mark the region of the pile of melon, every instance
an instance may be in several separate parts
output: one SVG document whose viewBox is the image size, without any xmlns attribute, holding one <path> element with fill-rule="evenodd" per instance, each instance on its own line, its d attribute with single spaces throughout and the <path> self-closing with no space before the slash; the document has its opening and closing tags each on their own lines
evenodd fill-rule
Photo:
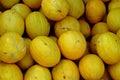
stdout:
<svg viewBox="0 0 120 80">
<path fill-rule="evenodd" d="M 120 0 L 0 0 L 0 80 L 119 80 L 120 78 Z"/>
</svg>

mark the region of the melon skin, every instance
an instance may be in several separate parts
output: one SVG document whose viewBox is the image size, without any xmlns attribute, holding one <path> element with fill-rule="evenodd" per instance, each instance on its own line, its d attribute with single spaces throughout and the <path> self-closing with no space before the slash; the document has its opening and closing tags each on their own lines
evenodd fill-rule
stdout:
<svg viewBox="0 0 120 80">
<path fill-rule="evenodd" d="M 69 5 L 66 0 L 42 0 L 41 4 L 41 8 L 43 12 L 44 15 L 49 19 L 53 21 L 57 21 L 61 20 L 66 17 L 69 11 Z"/>
</svg>

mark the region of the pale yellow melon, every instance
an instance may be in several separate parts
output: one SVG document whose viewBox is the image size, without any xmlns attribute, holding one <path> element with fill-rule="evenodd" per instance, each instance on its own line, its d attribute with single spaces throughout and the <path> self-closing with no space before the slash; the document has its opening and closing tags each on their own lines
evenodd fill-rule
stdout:
<svg viewBox="0 0 120 80">
<path fill-rule="evenodd" d="M 52 77 L 49 69 L 40 65 L 36 64 L 32 66 L 31 66 L 26 72 L 24 76 L 24 80 L 52 80 Z"/>
<path fill-rule="evenodd" d="M 46 18 L 42 13 L 38 11 L 33 11 L 35 12 L 32 12 L 27 16 L 25 21 L 26 25 L 26 31 L 29 37 L 32 39 L 38 36 L 48 36 L 50 31 L 50 25 Z"/>
<path fill-rule="evenodd" d="M 68 5 L 67 0 L 42 0 L 41 7 L 44 14 L 48 19 L 55 21 L 56 21 L 63 19 L 66 15 L 67 17 L 67 15 L 69 11 L 69 3 Z"/>
<path fill-rule="evenodd" d="M 23 80 L 23 74 L 20 68 L 15 64 L 9 64 L 2 62 L 0 62 L 0 80 Z"/>
<path fill-rule="evenodd" d="M 87 45 L 84 35 L 80 32 L 71 30 L 67 31 L 61 34 L 61 35 L 58 39 L 58 43 L 59 49 L 60 49 L 63 56 L 68 59 L 75 60 L 79 59 L 80 58 L 84 55 L 85 51 L 86 51 Z"/>
<path fill-rule="evenodd" d="M 113 0 L 109 2 L 108 7 L 108 11 L 109 11 L 116 8 L 120 8 L 120 1 L 115 1 Z"/>
<path fill-rule="evenodd" d="M 11 9 L 16 11 L 18 13 L 25 19 L 31 11 L 31 10 L 27 5 L 20 3 L 17 4 L 13 6 L 12 7 Z"/>
<path fill-rule="evenodd" d="M 8 9 L 12 7 L 14 5 L 20 2 L 20 0 L 0 0 L 0 4 L 4 7 L 2 8 Z"/>
<path fill-rule="evenodd" d="M 70 16 L 66 16 L 65 18 L 55 23 L 54 30 L 56 36 L 58 37 L 63 33 L 70 30 L 78 31 L 79 33 L 80 29 L 80 25 L 79 21 L 75 18 Z"/>
<path fill-rule="evenodd" d="M 8 63 L 15 63 L 22 59 L 25 55 L 26 53 L 26 46 L 24 40 L 18 33 L 12 32 L 7 32 L 3 34 L 0 38 L 0 60 L 5 62 Z"/>
<path fill-rule="evenodd" d="M 117 35 L 111 32 L 106 32 L 102 34 L 101 34 L 98 39 L 96 43 L 97 52 L 101 59 L 107 64 L 114 64 L 119 62 L 120 60 L 120 39 L 116 36 Z"/>
<path fill-rule="evenodd" d="M 21 36 L 23 35 L 25 27 L 24 24 L 24 20 L 16 11 L 12 10 L 5 10 L 4 13 L 3 11 L 1 15 L 0 18 L 1 16 L 0 21 L 0 35 L 5 34 L 3 33 L 11 31 L 19 33 Z"/>
<path fill-rule="evenodd" d="M 84 14 L 85 8 L 85 6 L 82 0 L 67 0 L 67 1 L 69 5 L 69 14 L 68 12 L 69 15 L 74 17 L 78 19 L 80 17 Z"/>
<path fill-rule="evenodd" d="M 53 80 L 79 80 L 80 78 L 79 70 L 76 64 L 72 61 L 68 59 L 62 59 L 54 68 L 53 66 L 52 72 Z"/>
<path fill-rule="evenodd" d="M 59 49 L 57 43 L 50 38 L 46 36 L 39 36 L 35 38 L 34 38 L 31 43 L 30 46 L 30 52 L 34 60 L 39 64 L 46 67 L 52 67 L 59 63 L 61 56 L 60 50 Z"/>
<path fill-rule="evenodd" d="M 115 33 L 120 29 L 120 21 L 119 23 L 120 19 L 119 16 L 120 18 L 119 12 L 120 14 L 120 8 L 117 8 L 112 10 L 108 13 L 107 17 L 107 21 L 108 27 L 110 30 L 111 31 Z"/>
</svg>

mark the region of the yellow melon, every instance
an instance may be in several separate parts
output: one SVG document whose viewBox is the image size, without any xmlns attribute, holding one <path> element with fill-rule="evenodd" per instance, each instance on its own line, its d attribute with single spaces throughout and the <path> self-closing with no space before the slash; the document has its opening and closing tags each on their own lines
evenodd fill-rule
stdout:
<svg viewBox="0 0 120 80">
<path fill-rule="evenodd" d="M 12 64 L 11 62 L 11 64 L 0 62 L 0 80 L 23 80 L 23 76 L 22 72 L 19 67 L 15 64 Z"/>
<path fill-rule="evenodd" d="M 77 20 L 79 21 L 80 25 L 80 29 L 81 33 L 86 37 L 84 38 L 88 38 L 89 37 L 91 33 L 91 29 L 90 26 L 87 21 L 86 21 L 82 19 Z"/>
<path fill-rule="evenodd" d="M 56 65 L 60 60 L 61 56 L 60 51 L 58 47 L 57 43 L 50 38 L 46 36 L 39 36 L 35 38 L 34 38 L 31 43 L 30 46 L 30 52 L 34 60 L 39 64 L 46 67 L 52 67 Z"/>
<path fill-rule="evenodd" d="M 35 1 L 31 0 L 22 0 L 24 4 L 25 4 L 31 8 L 34 9 L 39 9 L 41 5 L 41 1 L 43 0 L 33 0 Z"/>
<path fill-rule="evenodd" d="M 8 9 L 12 7 L 14 5 L 20 2 L 20 0 L 0 0 L 0 4 L 6 9 Z"/>
<path fill-rule="evenodd" d="M 31 40 L 28 38 L 24 38 L 25 44 L 27 49 L 26 52 L 25 56 L 20 60 L 17 62 L 17 64 L 22 70 L 26 70 L 27 69 L 34 64 L 34 61 L 30 53 L 30 49 L 29 44 L 30 46 Z"/>
<path fill-rule="evenodd" d="M 26 52 L 26 46 L 24 40 L 18 33 L 12 32 L 7 32 L 3 34 L 0 38 L 0 60 L 5 62 L 8 63 L 14 63 L 20 60 L 25 56 Z"/>
<path fill-rule="evenodd" d="M 82 0 L 67 0 L 67 1 L 69 5 L 69 14 L 68 12 L 69 15 L 74 17 L 78 19 L 80 17 L 84 14 L 85 8 L 85 6 Z"/>
<path fill-rule="evenodd" d="M 60 21 L 56 22 L 54 28 L 55 35 L 58 37 L 63 33 L 70 30 L 80 31 L 80 24 L 76 18 L 70 16 L 66 16 L 65 18 Z"/>
<path fill-rule="evenodd" d="M 104 3 L 100 0 L 90 0 L 86 5 L 86 13 L 85 13 L 87 18 L 90 23 L 94 24 L 102 20 L 106 13 L 106 8 Z"/>
<path fill-rule="evenodd" d="M 49 37 L 55 41 L 57 44 L 57 40 L 58 40 L 56 36 L 50 35 Z"/>
<path fill-rule="evenodd" d="M 103 76 L 105 69 L 105 67 L 103 61 L 100 59 L 101 58 L 94 54 L 88 54 L 84 56 L 82 57 L 84 58 L 80 59 L 79 66 L 80 73 L 82 77 L 86 80 L 97 80 L 101 79 L 102 75 Z"/>
<path fill-rule="evenodd" d="M 69 10 L 69 6 L 66 0 L 42 0 L 41 7 L 44 14 L 48 19 L 55 21 L 61 20 L 62 19 L 68 14 Z"/>
<path fill-rule="evenodd" d="M 116 8 L 120 8 L 120 1 L 116 1 L 112 0 L 114 1 L 110 1 L 108 5 L 108 11 L 109 11 Z"/>
<path fill-rule="evenodd" d="M 111 0 L 114 1 L 120 1 L 120 0 Z"/>
<path fill-rule="evenodd" d="M 11 9 L 16 11 L 17 12 L 25 19 L 31 11 L 31 10 L 27 5 L 20 3 L 17 4 L 13 6 L 12 7 Z"/>
<path fill-rule="evenodd" d="M 36 11 L 32 12 L 27 16 L 25 21 L 26 25 L 26 31 L 29 37 L 32 39 L 38 36 L 48 36 L 50 31 L 50 25 L 47 20 L 45 16 L 40 12 L 39 11 Z"/>
<path fill-rule="evenodd" d="M 58 45 L 60 49 L 63 56 L 69 59 L 74 60 L 79 59 L 85 52 L 87 45 L 85 38 L 81 32 L 76 32 L 78 31 L 69 30 L 71 31 L 67 31 L 61 34 L 61 35 L 58 39 Z"/>
<path fill-rule="evenodd" d="M 37 64 L 32 66 L 26 71 L 26 72 L 24 76 L 24 80 L 52 80 L 51 74 L 48 68 L 46 68 Z"/>
<path fill-rule="evenodd" d="M 120 79 L 119 74 L 120 76 L 120 62 L 117 63 L 112 65 L 108 65 L 108 71 L 110 75 L 113 80 L 119 80 Z"/>
<path fill-rule="evenodd" d="M 114 33 L 110 32 L 106 32 L 102 34 L 101 34 L 98 39 L 96 43 L 97 52 L 98 54 L 101 58 L 106 64 L 114 64 L 120 61 L 120 40 Z"/>
<path fill-rule="evenodd" d="M 68 59 L 62 59 L 54 68 L 53 66 L 52 72 L 53 80 L 79 80 L 80 78 L 79 70 L 76 64 L 72 61 Z"/>
<path fill-rule="evenodd" d="M 83 55 L 80 59 L 86 55 L 89 54 L 91 54 L 90 47 L 90 42 L 87 41 L 87 46 L 86 50 Z M 79 58 L 78 60 L 75 60 L 79 62 Z"/>
<path fill-rule="evenodd" d="M 117 29 L 120 29 L 120 22 L 119 24 L 120 19 L 119 16 L 120 18 L 119 12 L 120 14 L 120 8 L 117 8 L 112 10 L 108 13 L 107 17 L 107 21 L 108 27 L 110 30 L 111 31 L 115 33 L 119 30 Z"/>
<path fill-rule="evenodd" d="M 24 20 L 16 11 L 12 10 L 6 10 L 2 13 L 0 21 L 0 35 L 5 34 L 3 33 L 11 31 L 16 32 L 20 34 L 22 36 L 24 32 Z"/>
<path fill-rule="evenodd" d="M 99 22 L 95 24 L 92 28 L 91 32 L 92 36 L 96 34 L 100 34 L 106 32 L 110 31 L 109 30 L 108 26 L 106 22 Z"/>
<path fill-rule="evenodd" d="M 100 35 L 101 34 L 97 34 L 93 36 L 92 37 L 90 41 L 90 50 L 91 52 L 96 54 L 97 52 L 96 44 L 98 39 Z"/>
</svg>

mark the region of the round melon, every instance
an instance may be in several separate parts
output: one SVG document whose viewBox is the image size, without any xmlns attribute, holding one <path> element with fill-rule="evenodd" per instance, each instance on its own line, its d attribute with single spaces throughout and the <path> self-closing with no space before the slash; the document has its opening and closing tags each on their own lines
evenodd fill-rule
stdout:
<svg viewBox="0 0 120 80">
<path fill-rule="evenodd" d="M 2 62 L 0 62 L 0 80 L 23 80 L 23 76 L 22 72 L 19 67 L 15 64 L 10 64 Z"/>
<path fill-rule="evenodd" d="M 72 61 L 68 59 L 62 59 L 54 68 L 53 66 L 52 72 L 53 80 L 79 80 L 80 78 L 79 70 L 76 64 Z"/>
<path fill-rule="evenodd" d="M 42 0 L 41 7 L 42 10 L 45 16 L 49 19 L 55 21 L 56 21 L 63 19 L 66 15 L 67 17 L 67 15 L 69 11 L 69 3 L 68 5 L 67 0 Z"/>
<path fill-rule="evenodd" d="M 91 29 L 90 26 L 87 21 L 86 21 L 82 19 L 77 20 L 79 21 L 80 25 L 80 29 L 81 33 L 86 37 L 84 38 L 88 38 L 89 37 L 91 33 Z"/>
<path fill-rule="evenodd" d="M 101 21 L 105 15 L 106 13 L 106 8 L 104 3 L 100 0 L 90 0 L 86 5 L 86 12 L 85 10 L 86 17 L 90 23 L 94 24 Z"/>
<path fill-rule="evenodd" d="M 117 8 L 112 10 L 108 13 L 107 17 L 107 21 L 108 27 L 110 30 L 111 31 L 115 33 L 120 29 L 120 24 L 119 20 L 120 22 L 120 17 L 119 12 L 120 14 L 120 8 Z"/>
<path fill-rule="evenodd" d="M 20 60 L 17 62 L 17 64 L 22 70 L 26 70 L 27 69 L 35 63 L 33 62 L 35 62 L 30 53 L 30 46 L 31 40 L 28 38 L 23 38 L 25 42 L 26 48 L 27 49 L 26 52 L 25 56 Z"/>
<path fill-rule="evenodd" d="M 1 36 L 0 39 L 0 60 L 7 63 L 15 63 L 22 59 L 25 55 L 26 53 L 26 46 L 24 40 L 18 33 L 12 32 L 7 32 Z"/>
<path fill-rule="evenodd" d="M 108 26 L 106 22 L 99 22 L 95 24 L 94 25 L 92 28 L 91 32 L 92 36 L 97 34 L 101 34 L 105 32 L 108 32 L 109 30 Z"/>
<path fill-rule="evenodd" d="M 112 65 L 108 65 L 108 71 L 112 79 L 117 80 L 119 80 L 120 79 L 119 74 L 120 76 L 120 62 L 117 63 Z"/>
<path fill-rule="evenodd" d="M 49 69 L 40 65 L 36 64 L 32 66 L 31 66 L 26 72 L 24 76 L 24 80 L 52 80 L 52 77 Z"/>
<path fill-rule="evenodd" d="M 0 18 L 1 16 L 0 23 L 0 35 L 4 34 L 5 32 L 9 32 L 10 31 L 19 33 L 21 36 L 23 35 L 25 27 L 24 26 L 24 20 L 16 11 L 12 10 L 6 10 L 1 14 Z"/>
<path fill-rule="evenodd" d="M 58 39 L 58 45 L 60 49 L 63 56 L 68 59 L 72 60 L 76 60 L 80 58 L 84 55 L 85 51 L 86 51 L 87 45 L 84 35 L 80 32 L 75 31 L 71 30 L 69 31 L 67 31 L 61 34 L 61 35 Z"/>
<path fill-rule="evenodd" d="M 34 9 L 39 9 L 41 5 L 41 1 L 43 0 L 22 0 L 24 4 L 25 4 L 31 8 Z"/>
<path fill-rule="evenodd" d="M 97 80 L 101 79 L 104 73 L 105 69 L 105 67 L 103 61 L 100 59 L 101 58 L 94 54 L 88 54 L 84 56 L 80 59 L 79 64 L 79 69 L 80 73 L 84 80 Z"/>
<path fill-rule="evenodd" d="M 119 62 L 120 60 L 120 41 L 118 37 L 116 36 L 117 35 L 111 32 L 107 32 L 102 34 L 101 34 L 98 39 L 96 43 L 97 52 L 101 59 L 107 64 L 114 64 Z"/>
<path fill-rule="evenodd" d="M 84 14 L 85 8 L 85 6 L 82 0 L 67 0 L 67 1 L 69 5 L 69 14 L 68 12 L 69 15 L 74 17 L 78 19 L 80 17 Z"/>
<path fill-rule="evenodd" d="M 31 10 L 27 5 L 20 3 L 17 4 L 13 6 L 12 7 L 11 9 L 16 11 L 18 13 L 25 19 L 31 11 Z"/>
<path fill-rule="evenodd" d="M 116 8 L 120 8 L 120 1 L 115 1 L 113 0 L 109 2 L 108 7 L 108 11 L 112 10 Z"/>
<path fill-rule="evenodd" d="M 26 31 L 29 37 L 32 39 L 38 36 L 48 36 L 50 31 L 50 25 L 47 20 L 45 16 L 40 12 L 39 11 L 36 11 L 32 12 L 27 16 L 25 21 L 26 25 Z"/>
<path fill-rule="evenodd" d="M 56 65 L 60 60 L 61 56 L 60 51 L 56 42 L 50 38 L 46 36 L 39 36 L 35 38 L 34 38 L 31 43 L 30 46 L 30 52 L 34 60 L 39 64 L 46 67 L 52 67 Z"/>
<path fill-rule="evenodd" d="M 61 20 L 56 22 L 54 26 L 54 31 L 56 36 L 58 37 L 63 33 L 70 30 L 80 31 L 80 24 L 76 18 L 70 16 L 66 16 L 65 18 Z"/>
<path fill-rule="evenodd" d="M 3 8 L 8 9 L 15 5 L 16 4 L 20 2 L 20 0 L 0 0 L 0 4 L 1 4 Z"/>
</svg>

